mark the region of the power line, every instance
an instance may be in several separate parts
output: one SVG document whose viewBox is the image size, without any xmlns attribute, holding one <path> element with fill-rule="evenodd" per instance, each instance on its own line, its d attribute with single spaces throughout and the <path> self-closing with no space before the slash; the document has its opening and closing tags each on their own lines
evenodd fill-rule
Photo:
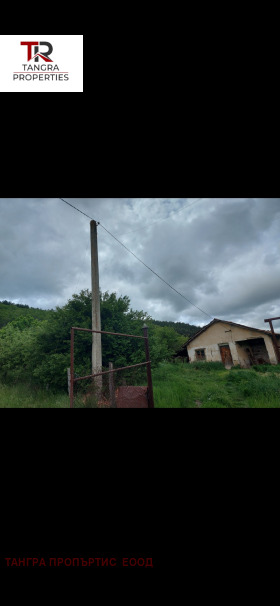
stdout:
<svg viewBox="0 0 280 606">
<path fill-rule="evenodd" d="M 124 248 L 131 254 L 143 265 L 169 287 L 197 309 L 212 319 L 214 318 L 212 316 L 194 304 L 181 293 L 170 284 L 145 263 L 138 257 L 126 246 L 104 226 L 99 222 L 96 223 L 99 225 Z M 90 219 L 96 221 L 94 219 L 73 205 L 69 203 L 65 200 L 61 198 L 58 198 L 70 206 Z"/>
<path fill-rule="evenodd" d="M 65 200 L 61 198 L 58 198 L 70 206 L 74 209 L 76 210 L 88 218 L 92 220 L 94 220 L 94 219 L 82 211 L 80 210 L 76 207 Z M 99 224 L 98 222 L 95 223 Z"/>
<path fill-rule="evenodd" d="M 100 227 L 101 227 L 108 233 L 120 244 L 140 262 L 155 275 L 162 281 L 167 285 L 174 291 L 182 297 L 188 302 L 210 318 L 214 318 L 212 316 L 194 304 L 171 285 L 158 274 L 138 257 L 127 247 L 121 242 L 108 230 L 100 223 Z"/>
</svg>

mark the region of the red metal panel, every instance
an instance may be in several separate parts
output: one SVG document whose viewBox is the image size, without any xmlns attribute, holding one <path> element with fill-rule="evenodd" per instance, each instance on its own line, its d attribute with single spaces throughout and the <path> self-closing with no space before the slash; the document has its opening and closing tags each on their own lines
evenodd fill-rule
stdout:
<svg viewBox="0 0 280 606">
<path fill-rule="evenodd" d="M 147 387 L 135 386 L 122 386 L 117 389 L 116 396 L 117 408 L 148 408 Z"/>
</svg>

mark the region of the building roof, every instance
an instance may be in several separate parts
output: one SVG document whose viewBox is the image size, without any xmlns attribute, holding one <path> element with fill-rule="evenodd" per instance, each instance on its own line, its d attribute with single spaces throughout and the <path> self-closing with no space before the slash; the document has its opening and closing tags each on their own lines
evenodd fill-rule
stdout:
<svg viewBox="0 0 280 606">
<path fill-rule="evenodd" d="M 230 321 L 222 320 L 215 318 L 210 323 L 203 327 L 203 328 L 187 341 L 185 345 L 187 345 L 197 337 L 205 331 L 212 325 L 216 323 L 221 322 L 231 325 L 252 330 L 257 332 L 264 333 L 270 336 L 271 338 L 272 334 L 271 331 L 266 330 L 262 329 L 258 329 L 253 327 L 250 327 L 232 322 Z M 276 333 L 275 332 L 276 336 L 280 337 L 280 333 Z"/>
</svg>

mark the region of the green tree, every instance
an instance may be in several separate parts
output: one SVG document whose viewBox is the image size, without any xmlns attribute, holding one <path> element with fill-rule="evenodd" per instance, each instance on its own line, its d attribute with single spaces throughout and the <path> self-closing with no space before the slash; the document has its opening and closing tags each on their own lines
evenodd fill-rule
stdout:
<svg viewBox="0 0 280 606">
<path fill-rule="evenodd" d="M 62 307 L 58 307 L 46 316 L 45 320 L 41 321 L 29 316 L 21 317 L 6 325 L 0 332 L 0 378 L 5 381 L 26 381 L 55 390 L 62 389 L 67 391 L 67 369 L 70 365 L 70 341 L 71 327 L 87 328 L 91 329 L 92 298 L 90 290 L 84 290 L 75 295 Z M 143 336 L 143 324 L 147 322 L 149 329 L 150 351 L 153 366 L 164 360 L 169 360 L 186 339 L 177 333 L 174 328 L 155 325 L 145 312 L 131 309 L 129 297 L 106 292 L 100 295 L 101 319 L 102 332 L 124 333 L 137 336 Z M 109 335 L 102 335 L 102 350 L 103 366 L 107 369 L 111 360 L 116 368 L 145 362 L 145 351 L 143 339 Z M 77 332 L 75 334 L 75 374 L 82 376 L 91 374 L 92 332 Z M 127 371 L 125 376 L 135 382 L 145 375 L 145 367 L 132 371 Z"/>
<path fill-rule="evenodd" d="M 178 334 L 173 328 L 169 327 L 163 327 L 156 325 L 151 324 L 150 329 L 150 351 L 152 364 L 155 365 L 162 361 L 167 361 L 171 360 L 173 356 L 180 348 L 185 342 L 186 338 L 182 335 Z"/>
<path fill-rule="evenodd" d="M 18 380 L 32 382 L 33 376 L 33 366 L 38 364 L 37 340 L 41 333 L 44 332 L 46 323 L 30 317 L 21 317 L 16 320 L 6 325 L 0 332 L 0 375 L 2 380 L 9 382 L 14 382 Z"/>
</svg>

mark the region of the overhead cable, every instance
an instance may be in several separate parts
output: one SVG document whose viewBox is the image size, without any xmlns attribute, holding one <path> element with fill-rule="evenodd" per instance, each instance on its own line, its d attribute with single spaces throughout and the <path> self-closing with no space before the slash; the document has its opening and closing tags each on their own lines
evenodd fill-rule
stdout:
<svg viewBox="0 0 280 606">
<path fill-rule="evenodd" d="M 144 262 L 115 236 L 100 222 L 95 222 L 101 227 L 113 238 L 126 250 L 131 254 L 143 265 L 169 287 L 175 292 L 183 298 L 189 303 L 204 314 L 213 319 L 215 319 L 211 315 L 200 308 L 193 303 L 181 293 L 170 284 L 156 272 Z M 70 206 L 90 219 L 94 221 L 96 220 L 94 219 L 76 207 L 65 200 L 61 198 L 58 198 Z"/>
</svg>

